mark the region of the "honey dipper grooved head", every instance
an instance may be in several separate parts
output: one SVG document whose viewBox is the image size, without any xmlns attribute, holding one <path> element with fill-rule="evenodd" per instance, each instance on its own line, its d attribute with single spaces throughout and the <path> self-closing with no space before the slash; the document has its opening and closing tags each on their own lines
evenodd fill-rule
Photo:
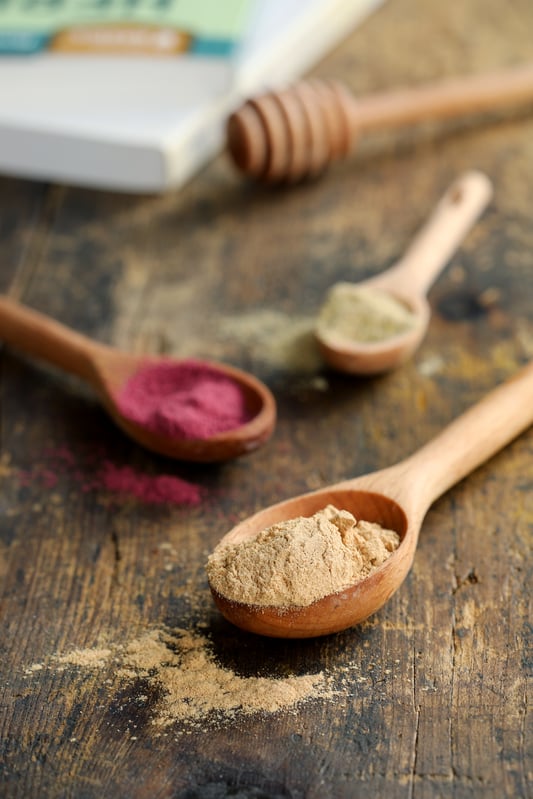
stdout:
<svg viewBox="0 0 533 799">
<path fill-rule="evenodd" d="M 334 82 L 312 80 L 299 83 L 279 92 L 271 92 L 250 100 L 230 116 L 227 125 L 227 143 L 230 154 L 236 166 L 245 174 L 265 182 L 292 182 L 319 174 L 334 160 L 344 157 L 351 148 L 353 137 L 350 109 L 353 105 L 353 100 L 343 88 Z"/>
</svg>

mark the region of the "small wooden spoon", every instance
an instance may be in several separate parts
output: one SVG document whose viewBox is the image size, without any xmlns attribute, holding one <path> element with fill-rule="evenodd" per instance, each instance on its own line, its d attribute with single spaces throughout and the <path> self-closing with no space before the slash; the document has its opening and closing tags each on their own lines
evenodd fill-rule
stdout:
<svg viewBox="0 0 533 799">
<path fill-rule="evenodd" d="M 207 439 L 177 439 L 153 432 L 125 417 L 117 404 L 119 395 L 128 380 L 142 368 L 160 363 L 177 364 L 179 360 L 163 357 L 143 356 L 126 353 L 93 341 L 61 324 L 6 297 L 0 297 L 0 339 L 17 349 L 55 365 L 85 381 L 96 391 L 106 409 L 115 422 L 130 437 L 147 448 L 163 455 L 178 459 L 205 462 L 224 461 L 253 451 L 269 438 L 274 428 L 276 417 L 275 401 L 269 389 L 260 381 L 251 375 L 236 368 L 210 361 L 201 362 L 234 381 L 243 393 L 251 420 L 239 427 L 229 430 Z"/>
<path fill-rule="evenodd" d="M 353 374 L 374 374 L 393 369 L 410 357 L 420 344 L 426 333 L 430 317 L 430 308 L 425 295 L 434 281 L 487 205 L 492 195 L 492 187 L 488 178 L 481 172 L 471 171 L 462 175 L 447 191 L 441 199 L 426 225 L 420 230 L 402 259 L 386 271 L 377 276 L 353 285 L 385 291 L 406 306 L 414 316 L 413 325 L 405 332 L 374 342 L 361 342 L 340 334 L 319 319 L 316 328 L 316 337 L 323 357 L 330 366 L 342 372 Z M 342 290 L 342 283 L 332 287 L 331 292 Z"/>
<path fill-rule="evenodd" d="M 300 516 L 308 517 L 330 504 L 349 511 L 358 519 L 372 521 L 397 532 L 402 540 L 398 549 L 371 575 L 355 584 L 306 606 L 283 608 L 254 606 L 228 600 L 211 588 L 217 606 L 229 621 L 246 630 L 271 637 L 300 638 L 319 636 L 343 630 L 361 622 L 379 609 L 402 584 L 412 564 L 423 519 L 431 504 L 446 491 L 516 437 L 533 422 L 533 362 L 495 389 L 453 422 L 436 437 L 413 455 L 391 467 L 290 499 L 260 511 L 235 527 L 222 539 L 221 544 L 236 543 L 249 539 L 273 524 Z"/>
</svg>

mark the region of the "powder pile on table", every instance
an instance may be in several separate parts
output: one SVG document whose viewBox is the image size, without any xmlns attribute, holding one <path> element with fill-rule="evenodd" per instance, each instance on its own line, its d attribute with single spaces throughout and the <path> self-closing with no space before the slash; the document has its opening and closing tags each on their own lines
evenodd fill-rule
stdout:
<svg viewBox="0 0 533 799">
<path fill-rule="evenodd" d="M 375 287 L 363 286 L 342 282 L 336 284 L 331 288 L 319 313 L 317 324 L 317 330 L 321 338 L 325 340 L 331 337 L 347 339 L 353 342 L 364 343 L 377 343 L 407 332 L 415 326 L 416 318 L 409 308 L 391 294 Z"/>
<path fill-rule="evenodd" d="M 152 505 L 196 506 L 200 504 L 206 493 L 199 485 L 172 474 L 150 473 L 142 472 L 129 465 L 116 464 L 108 457 L 104 448 L 98 444 L 93 447 L 78 451 L 72 450 L 67 446 L 61 446 L 46 451 L 42 456 L 43 461 L 36 457 L 31 468 L 15 472 L 22 486 L 39 485 L 49 491 L 57 486 L 61 479 L 66 478 L 77 483 L 82 493 L 97 492 L 106 492 L 106 500 L 113 504 L 121 504 L 125 501 L 133 500 Z"/>
<path fill-rule="evenodd" d="M 375 523 L 356 519 L 350 512 L 329 505 L 310 517 L 299 517 L 275 524 L 262 531 L 252 539 L 236 543 L 220 543 L 210 557 L 207 564 L 208 577 L 212 588 L 227 599 L 259 606 L 283 607 L 306 606 L 330 594 L 336 593 L 368 576 L 383 563 L 398 546 L 400 541 L 398 534 Z"/>
<path fill-rule="evenodd" d="M 130 700 L 138 706 L 146 705 L 151 711 L 151 722 L 155 729 L 164 728 L 176 722 L 193 727 L 216 726 L 218 721 L 259 714 L 273 714 L 281 711 L 292 710 L 307 700 L 332 697 L 335 693 L 329 677 L 323 672 L 299 675 L 291 673 L 281 677 L 242 676 L 219 664 L 214 656 L 209 638 L 197 629 L 156 629 L 147 630 L 136 638 L 121 644 L 113 644 L 61 653 L 51 658 L 48 662 L 32 664 L 24 673 L 28 679 L 45 669 L 54 669 L 62 673 L 70 667 L 113 675 L 102 681 L 113 697 L 126 688 L 131 692 Z"/>
<path fill-rule="evenodd" d="M 304 675 L 296 675 L 279 678 L 254 676 L 250 677 L 241 676 L 217 663 L 210 649 L 208 640 L 198 631 L 178 630 L 171 633 L 155 630 L 128 644 L 121 654 L 122 664 L 118 672 L 121 678 L 132 679 L 147 678 L 163 688 L 165 695 L 158 708 L 155 723 L 164 726 L 176 720 L 199 721 L 214 711 L 228 717 L 261 713 L 273 713 L 293 707 L 308 698 L 328 695 L 327 679 L 323 673 Z"/>
</svg>

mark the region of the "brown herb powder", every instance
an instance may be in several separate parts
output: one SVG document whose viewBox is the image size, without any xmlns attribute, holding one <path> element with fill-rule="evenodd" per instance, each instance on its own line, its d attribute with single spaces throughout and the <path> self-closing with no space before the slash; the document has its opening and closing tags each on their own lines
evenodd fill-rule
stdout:
<svg viewBox="0 0 533 799">
<path fill-rule="evenodd" d="M 197 629 L 152 629 L 126 644 L 75 650 L 55 656 L 48 664 L 34 664 L 25 672 L 28 676 L 46 667 L 62 670 L 69 666 L 92 670 L 113 670 L 122 685 L 133 685 L 140 679 L 144 680 L 161 695 L 153 710 L 152 722 L 155 726 L 164 727 L 179 721 L 197 726 L 209 719 L 214 723 L 217 717 L 229 719 L 242 715 L 276 712 L 293 709 L 304 701 L 333 695 L 329 678 L 323 673 L 279 677 L 241 676 L 217 663 L 208 638 Z"/>
<path fill-rule="evenodd" d="M 228 599 L 254 605 L 284 608 L 294 606 L 302 607 L 360 581 L 381 565 L 399 545 L 399 537 L 396 532 L 367 521 L 357 521 L 352 514 L 330 505 L 310 517 L 299 517 L 275 524 L 261 532 L 252 539 L 234 544 L 220 544 L 209 558 L 207 568 L 210 584 L 216 591 Z"/>
</svg>

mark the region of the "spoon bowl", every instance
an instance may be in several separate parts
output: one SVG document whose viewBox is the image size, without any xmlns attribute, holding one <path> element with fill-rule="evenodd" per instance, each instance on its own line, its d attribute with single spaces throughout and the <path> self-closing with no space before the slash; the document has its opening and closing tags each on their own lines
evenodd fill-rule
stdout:
<svg viewBox="0 0 533 799">
<path fill-rule="evenodd" d="M 392 497 L 369 489 L 374 482 L 369 480 L 369 488 L 365 490 L 366 477 L 300 496 L 261 511 L 235 528 L 225 536 L 221 543 L 238 543 L 253 537 L 262 530 L 274 524 L 300 516 L 310 516 L 329 505 L 351 512 L 358 519 L 375 522 L 387 529 L 394 529 L 399 535 L 403 545 L 394 551 L 381 567 L 363 580 L 305 606 L 283 608 L 251 605 L 230 600 L 211 587 L 211 591 L 215 602 L 224 617 L 242 629 L 269 637 L 303 638 L 324 635 L 340 631 L 363 621 L 385 603 L 393 592 L 396 580 L 403 581 L 409 570 L 415 549 L 405 544 L 408 522 L 404 509 Z"/>
<path fill-rule="evenodd" d="M 246 372 L 229 365 L 203 360 L 193 362 L 208 367 L 211 372 L 233 381 L 241 391 L 249 422 L 207 438 L 182 438 L 158 432 L 127 417 L 121 410 L 120 395 L 124 387 L 139 371 L 149 367 L 178 365 L 183 362 L 173 358 L 129 354 L 95 342 L 48 317 L 24 306 L 7 297 L 0 297 L 0 339 L 12 346 L 30 355 L 53 364 L 83 380 L 95 390 L 106 410 L 118 426 L 130 437 L 149 450 L 175 459 L 203 462 L 223 461 L 251 452 L 267 441 L 274 429 L 276 417 L 275 401 L 269 389 L 259 380 Z"/>
<path fill-rule="evenodd" d="M 408 330 L 377 342 L 356 342 L 332 329 L 328 329 L 318 323 L 316 330 L 316 336 L 321 354 L 328 365 L 335 370 L 348 374 L 367 375 L 381 374 L 396 368 L 406 361 L 416 352 L 426 335 L 431 315 L 429 303 L 424 296 L 408 296 L 403 292 L 388 287 L 385 279 L 381 287 L 395 299 L 409 310 L 413 318 L 413 324 Z M 367 280 L 356 285 L 360 288 L 366 286 L 378 287 L 377 281 Z M 339 288 L 342 292 L 344 284 L 340 283 L 333 287 L 332 292 Z"/>
<path fill-rule="evenodd" d="M 402 584 L 412 565 L 421 526 L 427 510 L 437 498 L 526 429 L 533 420 L 533 364 L 529 364 L 516 375 L 495 389 L 454 421 L 437 436 L 411 456 L 388 468 L 284 501 L 262 510 L 240 523 L 223 537 L 219 545 L 234 544 L 253 538 L 262 530 L 276 523 L 302 516 L 308 517 L 329 505 L 351 512 L 356 519 L 375 522 L 398 533 L 401 544 L 380 567 L 363 580 L 305 606 L 278 607 L 253 605 L 228 599 L 211 587 L 214 600 L 223 615 L 238 627 L 265 636 L 291 638 L 315 637 L 340 631 L 359 623 L 380 609 Z"/>
<path fill-rule="evenodd" d="M 431 311 L 426 295 L 430 287 L 487 205 L 492 195 L 492 187 L 488 178 L 480 171 L 471 171 L 464 174 L 446 191 L 425 226 L 420 230 L 401 260 L 381 274 L 357 284 L 339 283 L 332 287 L 318 319 L 315 332 L 319 348 L 326 362 L 334 369 L 350 374 L 379 374 L 395 368 L 412 356 L 424 338 L 429 324 Z M 349 296 L 351 291 L 366 290 L 387 294 L 411 312 L 411 324 L 406 330 L 394 335 L 384 335 L 376 341 L 363 341 L 345 333 L 334 319 L 332 324 L 324 318 L 324 309 L 330 305 L 335 308 L 333 301 L 336 297 Z"/>
</svg>

